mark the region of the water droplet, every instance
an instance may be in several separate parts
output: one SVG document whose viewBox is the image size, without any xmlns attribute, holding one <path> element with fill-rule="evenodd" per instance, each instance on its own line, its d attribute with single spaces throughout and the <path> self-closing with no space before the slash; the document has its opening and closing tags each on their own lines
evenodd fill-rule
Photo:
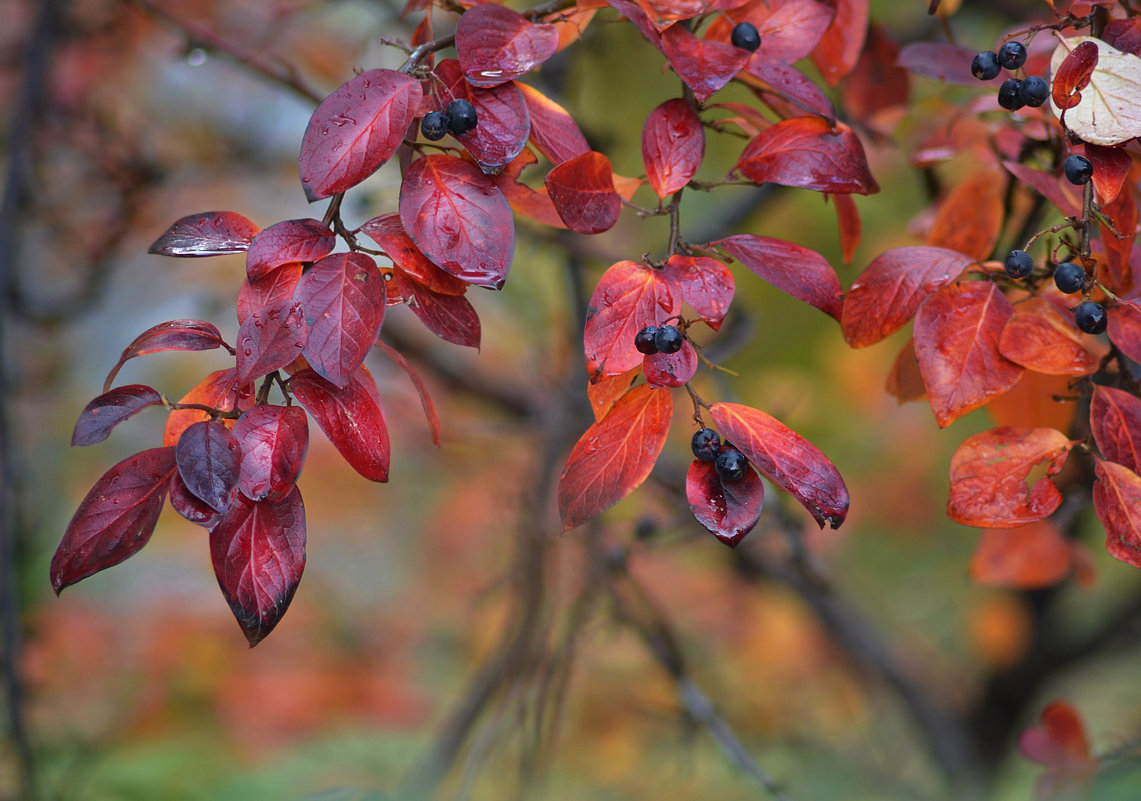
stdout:
<svg viewBox="0 0 1141 801">
<path fill-rule="evenodd" d="M 600 446 L 597 437 L 592 437 L 583 443 L 583 452 L 588 455 L 596 453 Z"/>
<path fill-rule="evenodd" d="M 253 352 L 251 348 L 245 348 L 244 351 L 244 355 L 247 357 L 251 357 Z"/>
<path fill-rule="evenodd" d="M 187 55 L 187 64 L 191 67 L 198 67 L 204 64 L 207 58 L 207 54 L 205 50 L 201 48 L 193 48 Z"/>
</svg>

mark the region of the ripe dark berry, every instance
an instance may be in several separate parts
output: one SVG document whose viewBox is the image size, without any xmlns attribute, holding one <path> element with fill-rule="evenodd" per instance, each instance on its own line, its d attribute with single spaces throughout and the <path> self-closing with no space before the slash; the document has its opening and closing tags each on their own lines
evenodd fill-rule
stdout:
<svg viewBox="0 0 1141 801">
<path fill-rule="evenodd" d="M 694 433 L 691 443 L 691 447 L 695 457 L 702 461 L 710 462 L 715 461 L 721 450 L 721 440 L 717 432 L 709 428 L 703 428 Z"/>
<path fill-rule="evenodd" d="M 1101 304 L 1090 301 L 1086 301 L 1078 305 L 1075 311 L 1075 320 L 1078 328 L 1085 333 L 1094 334 L 1101 334 L 1107 329 L 1107 314 L 1105 309 Z"/>
<path fill-rule="evenodd" d="M 743 21 L 736 24 L 731 33 L 731 43 L 736 47 L 751 51 L 756 51 L 759 47 L 761 43 L 761 38 L 757 29 L 753 24 Z"/>
<path fill-rule="evenodd" d="M 1031 273 L 1034 267 L 1034 262 L 1032 257 L 1025 251 L 1016 249 L 1011 251 L 1006 258 L 1004 265 L 1005 270 L 1010 277 L 1017 279 L 1025 278 Z"/>
<path fill-rule="evenodd" d="M 658 328 L 654 339 L 654 343 L 658 351 L 665 354 L 672 354 L 678 352 L 682 347 L 684 340 L 684 336 L 678 328 L 672 325 L 666 325 Z"/>
<path fill-rule="evenodd" d="M 648 355 L 657 353 L 658 349 L 655 343 L 655 338 L 659 329 L 655 326 L 646 326 L 637 333 L 634 340 L 635 348 L 641 353 Z"/>
<path fill-rule="evenodd" d="M 748 469 L 748 461 L 742 453 L 734 448 L 722 448 L 714 463 L 716 471 L 722 480 L 728 482 L 735 482 L 743 478 Z"/>
<path fill-rule="evenodd" d="M 470 131 L 476 127 L 478 121 L 476 111 L 473 105 L 467 99 L 459 99 L 450 101 L 445 110 L 448 122 L 448 129 L 454 135 L 461 135 Z"/>
<path fill-rule="evenodd" d="M 1087 183 L 1091 180 L 1093 172 L 1093 167 L 1090 161 L 1086 157 L 1076 154 L 1072 154 L 1065 159 L 1064 166 L 1064 172 L 1065 176 L 1070 183 L 1077 185 L 1083 185 Z"/>
<path fill-rule="evenodd" d="M 1032 107 L 1040 107 L 1050 95 L 1050 86 L 1042 77 L 1034 75 L 1023 79 L 1019 88 L 1019 99 L 1024 105 Z"/>
<path fill-rule="evenodd" d="M 441 139 L 448 133 L 448 118 L 444 113 L 437 111 L 427 112 L 423 118 L 421 124 L 421 132 L 426 139 L 434 141 Z"/>
<path fill-rule="evenodd" d="M 1015 70 L 1020 68 L 1025 64 L 1027 57 L 1027 49 L 1020 41 L 1012 40 L 1003 44 L 998 51 L 997 56 L 998 63 L 1003 67 L 1009 70 Z"/>
<path fill-rule="evenodd" d="M 1062 293 L 1071 294 L 1080 291 L 1085 287 L 1087 278 L 1085 270 L 1080 264 L 1073 262 L 1064 262 L 1057 266 L 1054 273 L 1054 280 L 1057 287 Z"/>
<path fill-rule="evenodd" d="M 984 51 L 975 56 L 971 64 L 971 71 L 974 77 L 980 80 L 990 80 L 996 77 L 1000 74 L 1001 68 L 995 53 L 991 51 Z"/>
<path fill-rule="evenodd" d="M 1010 111 L 1014 111 L 1020 108 L 1024 105 L 1019 95 L 1019 90 L 1022 82 L 1018 79 L 1010 78 L 1003 82 L 999 90 L 998 97 L 998 103 L 1001 107 Z"/>
</svg>

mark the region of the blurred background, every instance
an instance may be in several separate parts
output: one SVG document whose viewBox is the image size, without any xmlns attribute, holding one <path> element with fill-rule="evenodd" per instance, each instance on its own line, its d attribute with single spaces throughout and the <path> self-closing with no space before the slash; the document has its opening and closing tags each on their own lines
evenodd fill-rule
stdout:
<svg viewBox="0 0 1141 801">
<path fill-rule="evenodd" d="M 0 34 L 0 88 L 6 188 L 0 225 L 4 519 L 3 589 L 6 740 L 0 745 L 0 798 L 169 801 L 416 798 L 685 799 L 765 797 L 769 777 L 791 799 L 1030 798 L 1043 769 L 1020 756 L 1014 742 L 1052 699 L 1066 699 L 1084 718 L 1095 753 L 1111 757 L 1094 797 L 1137 798 L 1141 784 L 1131 759 L 1141 738 L 1139 576 L 1107 555 L 1094 514 L 1078 496 L 1068 505 L 1065 532 L 1045 531 L 1041 562 L 1014 565 L 976 553 L 983 535 L 945 519 L 948 456 L 967 435 L 1015 418 L 1067 424 L 1069 409 L 1038 408 L 1029 394 L 939 430 L 926 403 L 900 403 L 884 386 L 907 331 L 865 351 L 847 348 L 837 323 L 734 265 L 739 297 L 721 335 L 708 337 L 710 354 L 741 376 L 701 373 L 702 396 L 764 409 L 813 441 L 835 461 L 851 488 L 852 512 L 842 530 L 819 532 L 797 503 L 770 486 L 761 523 L 734 553 L 698 527 L 679 493 L 692 429 L 683 394 L 670 442 L 650 482 L 595 523 L 560 535 L 552 490 L 570 447 L 591 421 L 581 351 L 581 304 L 610 262 L 665 252 L 666 223 L 627 212 L 614 230 L 586 241 L 521 222 L 514 267 L 502 293 L 470 292 L 484 329 L 479 353 L 434 340 L 405 308 L 392 309 L 381 333 L 417 366 L 441 412 L 444 444 L 433 448 L 414 387 L 388 360 L 370 355 L 393 439 L 391 482 L 376 486 L 355 475 L 315 427 L 301 486 L 308 512 L 308 565 L 290 610 L 269 639 L 250 651 L 213 579 L 205 532 L 166 510 L 150 543 L 137 556 L 54 597 L 47 578 L 50 558 L 79 500 L 111 464 L 160 442 L 165 413 L 150 408 L 92 448 L 68 448 L 73 423 L 127 343 L 149 326 L 178 317 L 212 321 L 232 342 L 242 257 L 181 260 L 146 255 L 147 246 L 182 215 L 232 209 L 261 224 L 324 213 L 304 202 L 295 159 L 313 103 L 361 68 L 398 67 L 405 55 L 379 38 L 407 38 L 418 19 L 391 2 L 5 0 Z M 685 197 L 682 233 L 694 243 L 742 231 L 783 238 L 821 251 L 848 284 L 878 252 L 922 241 L 940 197 L 976 166 L 977 153 L 960 145 L 918 167 L 909 154 L 932 126 L 983 95 L 912 75 L 907 105 L 865 99 L 858 129 L 883 192 L 854 200 L 863 220 L 863 241 L 845 266 L 833 207 L 814 192 L 733 187 Z M 620 175 L 641 175 L 640 130 L 648 111 L 680 91 L 657 52 L 610 11 L 601 11 L 582 41 L 545 66 L 538 84 L 566 106 Z M 944 3 L 944 17 L 927 16 L 927 2 L 872 2 L 882 44 L 953 40 L 973 49 L 990 48 L 1004 31 L 1049 9 L 1041 2 Z M 145 383 L 176 399 L 227 360 L 215 353 L 165 353 L 129 361 L 116 383 Z M 399 172 L 390 164 L 348 195 L 343 214 L 350 227 L 396 207 Z M 701 179 L 718 179 L 736 162 L 743 140 L 710 134 Z M 746 88 L 732 86 L 717 98 L 755 104 Z M 437 11 L 437 34 L 453 24 Z"/>
</svg>

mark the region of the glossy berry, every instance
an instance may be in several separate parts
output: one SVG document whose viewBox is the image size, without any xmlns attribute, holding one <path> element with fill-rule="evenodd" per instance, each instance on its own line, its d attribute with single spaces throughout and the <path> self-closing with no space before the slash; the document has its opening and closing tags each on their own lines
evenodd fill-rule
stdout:
<svg viewBox="0 0 1141 801">
<path fill-rule="evenodd" d="M 1080 291 L 1085 287 L 1087 276 L 1085 270 L 1081 265 L 1074 262 L 1064 262 L 1057 266 L 1054 273 L 1054 280 L 1057 287 L 1062 293 L 1071 294 Z"/>
<path fill-rule="evenodd" d="M 761 41 L 759 33 L 756 27 L 753 24 L 743 21 L 736 24 L 731 33 L 731 43 L 736 47 L 751 51 L 755 51 L 759 48 Z"/>
<path fill-rule="evenodd" d="M 678 328 L 672 325 L 666 325 L 658 328 L 654 338 L 654 343 L 659 353 L 672 354 L 678 352 L 682 347 L 684 340 L 684 336 Z"/>
<path fill-rule="evenodd" d="M 1001 68 L 995 53 L 991 51 L 977 53 L 971 64 L 971 71 L 973 76 L 980 80 L 990 80 L 996 77 L 1000 74 Z"/>
<path fill-rule="evenodd" d="M 1105 309 L 1101 304 L 1090 301 L 1086 301 L 1078 305 L 1075 311 L 1075 322 L 1081 331 L 1091 334 L 1101 334 L 1107 329 L 1107 314 Z"/>
<path fill-rule="evenodd" d="M 657 353 L 658 349 L 655 343 L 655 338 L 659 329 L 655 326 L 646 326 L 637 333 L 634 340 L 635 348 L 641 353 L 648 355 Z"/>
<path fill-rule="evenodd" d="M 476 127 L 478 121 L 476 111 L 473 105 L 467 99 L 459 99 L 450 101 L 445 110 L 448 122 L 448 129 L 454 135 L 461 135 L 470 131 Z"/>
<path fill-rule="evenodd" d="M 691 446 L 694 455 L 698 460 L 709 462 L 715 461 L 721 450 L 721 440 L 717 432 L 709 428 L 702 428 L 693 435 Z"/>
<path fill-rule="evenodd" d="M 1040 107 L 1050 95 L 1050 86 L 1042 77 L 1035 75 L 1026 78 L 1021 82 L 1018 93 L 1019 99 L 1024 105 L 1031 107 Z"/>
<path fill-rule="evenodd" d="M 1021 68 L 1025 63 L 1027 59 L 1027 49 L 1021 42 L 1013 40 L 1003 44 L 998 51 L 997 56 L 998 63 L 1003 67 L 1009 70 L 1015 70 Z"/>
<path fill-rule="evenodd" d="M 714 464 L 716 471 L 722 480 L 728 482 L 735 482 L 744 477 L 748 469 L 748 461 L 742 453 L 734 448 L 722 448 L 720 452 L 716 457 Z"/>
<path fill-rule="evenodd" d="M 998 97 L 998 104 L 1003 108 L 1010 111 L 1014 111 L 1020 108 L 1024 105 L 1019 95 L 1019 91 L 1022 81 L 1012 78 L 1004 81 L 999 90 Z"/>
<path fill-rule="evenodd" d="M 1031 256 L 1025 251 L 1016 249 L 1011 251 L 1006 258 L 1004 266 L 1006 272 L 1011 278 L 1019 279 L 1027 277 L 1032 271 L 1034 267 L 1034 262 Z"/>
<path fill-rule="evenodd" d="M 434 141 L 441 139 L 448 133 L 448 118 L 443 112 L 433 111 L 426 114 L 423 118 L 421 124 L 421 132 L 426 139 Z"/>
<path fill-rule="evenodd" d="M 1091 180 L 1093 172 L 1093 167 L 1090 161 L 1086 157 L 1076 154 L 1072 154 L 1066 158 L 1063 166 L 1065 176 L 1069 182 L 1075 185 L 1083 185 L 1087 183 Z"/>
</svg>

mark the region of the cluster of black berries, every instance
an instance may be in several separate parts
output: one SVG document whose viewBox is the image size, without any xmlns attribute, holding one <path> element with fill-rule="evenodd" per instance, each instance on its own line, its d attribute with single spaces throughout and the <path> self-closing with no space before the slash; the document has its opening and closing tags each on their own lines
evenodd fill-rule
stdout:
<svg viewBox="0 0 1141 801">
<path fill-rule="evenodd" d="M 693 435 L 691 447 L 695 457 L 701 461 L 712 462 L 720 478 L 726 482 L 735 482 L 741 480 L 748 472 L 748 461 L 744 454 L 728 443 L 723 444 L 719 435 L 712 429 L 702 428 Z"/>
<path fill-rule="evenodd" d="M 753 24 L 744 21 L 736 24 L 731 33 L 731 42 L 733 46 L 747 50 L 752 52 L 757 50 L 761 43 L 760 35 L 757 29 Z"/>
<path fill-rule="evenodd" d="M 662 326 L 646 326 L 636 334 L 634 343 L 637 350 L 643 354 L 650 355 L 657 353 L 672 354 L 681 350 L 684 340 L 684 334 L 676 326 L 670 325 Z"/>
<path fill-rule="evenodd" d="M 1013 111 L 1025 106 L 1036 107 L 1043 105 L 1050 95 L 1050 87 L 1046 80 L 1040 76 L 1030 76 L 1022 79 L 1009 78 L 999 87 L 998 102 L 1002 108 Z M 1002 68 L 1012 71 L 1021 69 L 1027 58 L 1027 48 L 1020 42 L 1012 40 L 1003 44 L 997 52 L 987 51 L 979 53 L 972 61 L 971 68 L 972 74 L 980 80 L 990 80 L 998 76 Z"/>
<path fill-rule="evenodd" d="M 468 132 L 475 128 L 478 122 L 476 111 L 471 102 L 465 99 L 458 99 L 450 102 L 444 111 L 436 111 L 428 112 L 423 118 L 421 124 L 421 132 L 426 139 L 434 141 L 441 139 L 448 133 L 457 136 Z"/>
<path fill-rule="evenodd" d="M 1073 294 L 1084 290 L 1089 284 L 1089 277 L 1084 267 L 1079 263 L 1067 261 L 1059 264 L 1055 268 L 1053 276 L 1056 287 L 1064 294 Z M 1099 303 L 1091 301 L 1084 301 L 1075 309 L 1075 323 L 1081 331 L 1092 334 L 1100 334 L 1106 330 L 1108 320 L 1105 308 Z M 1033 258 L 1024 250 L 1012 250 L 1005 259 L 1004 268 L 1008 275 L 1016 279 L 1026 278 L 1032 272 L 1034 265 Z"/>
</svg>

